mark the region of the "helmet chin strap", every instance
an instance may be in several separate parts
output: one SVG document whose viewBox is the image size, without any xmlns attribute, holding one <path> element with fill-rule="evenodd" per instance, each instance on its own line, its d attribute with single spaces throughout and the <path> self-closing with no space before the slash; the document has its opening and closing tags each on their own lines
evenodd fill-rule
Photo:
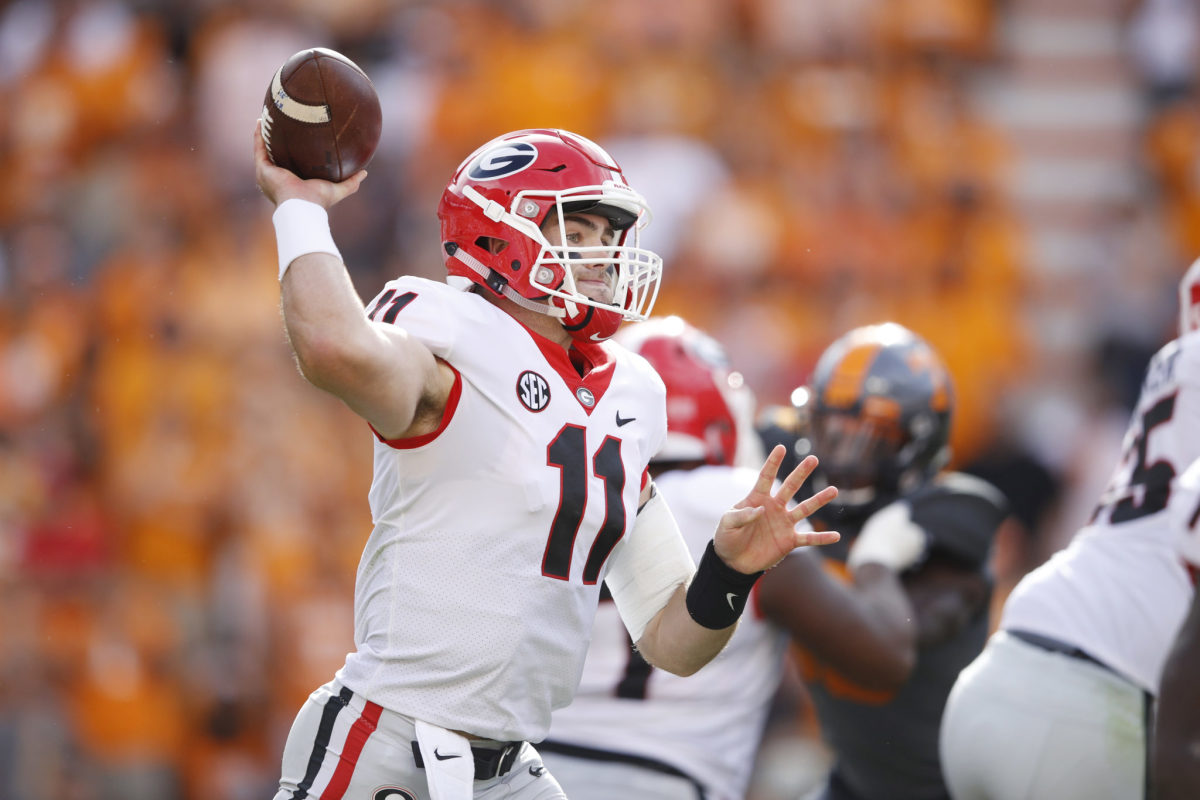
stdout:
<svg viewBox="0 0 1200 800">
<path fill-rule="evenodd" d="M 552 317 L 559 318 L 566 316 L 565 311 L 548 303 L 541 303 L 525 298 L 505 283 L 499 287 L 500 294 L 523 308 Z M 494 271 L 459 246 L 451 256 L 476 273 L 486 282 L 492 275 Z"/>
</svg>

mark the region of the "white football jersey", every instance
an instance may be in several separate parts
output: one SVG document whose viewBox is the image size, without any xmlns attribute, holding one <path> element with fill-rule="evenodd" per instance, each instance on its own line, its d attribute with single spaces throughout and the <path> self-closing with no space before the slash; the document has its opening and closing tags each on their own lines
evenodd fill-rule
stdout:
<svg viewBox="0 0 1200 800">
<path fill-rule="evenodd" d="M 1200 458 L 1196 459 L 1179 480 L 1178 490 L 1173 496 L 1170 503 L 1173 527 L 1176 532 L 1176 541 L 1181 555 L 1193 570 L 1200 570 Z"/>
<path fill-rule="evenodd" d="M 1022 579 L 1007 601 L 999 627 L 1034 632 L 1073 644 L 1155 694 L 1162 666 L 1191 596 L 1191 586 L 1177 551 L 1168 509 L 1178 489 L 1180 475 L 1200 454 L 1200 333 L 1192 333 L 1166 344 L 1151 360 L 1125 437 L 1118 466 L 1089 523 L 1076 534 L 1068 546 Z"/>
<path fill-rule="evenodd" d="M 711 662 L 686 679 L 649 667 L 639 658 L 632 658 L 629 637 L 613 603 L 604 601 L 600 607 L 580 686 L 572 705 L 553 713 L 550 741 L 652 758 L 675 767 L 705 785 L 709 800 L 731 800 L 745 796 L 770 701 L 779 683 L 788 638 L 749 607 L 727 647 Z M 661 474 L 654 482 L 670 506 L 694 559 L 699 561 L 723 514 L 746 496 L 757 480 L 757 470 L 713 466 Z"/>
<path fill-rule="evenodd" d="M 541 740 L 549 727 L 551 709 L 568 704 L 578 683 L 602 583 L 611 557 L 632 529 L 645 468 L 665 437 L 665 388 L 646 361 L 613 343 L 582 343 L 575 347 L 592 366 L 582 378 L 563 347 L 535 334 L 481 296 L 420 278 L 404 277 L 390 282 L 366 311 L 375 322 L 400 325 L 456 371 L 456 379 L 441 426 L 432 434 L 407 440 L 375 443 L 374 476 L 369 496 L 374 526 L 359 563 L 355 595 L 355 646 L 337 677 L 350 689 L 389 709 L 447 728 L 498 740 Z"/>
</svg>

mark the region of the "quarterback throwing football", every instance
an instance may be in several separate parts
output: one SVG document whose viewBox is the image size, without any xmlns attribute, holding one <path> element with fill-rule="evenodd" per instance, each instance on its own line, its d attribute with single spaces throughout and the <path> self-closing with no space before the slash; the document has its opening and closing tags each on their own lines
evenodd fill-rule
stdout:
<svg viewBox="0 0 1200 800">
<path fill-rule="evenodd" d="M 374 433 L 374 475 L 369 500 L 375 525 L 361 558 L 355 592 L 355 648 L 332 681 L 314 692 L 299 713 L 285 747 L 278 798 L 563 798 L 532 744 L 546 735 L 552 710 L 568 704 L 577 686 L 602 583 L 607 583 L 633 640 L 649 663 L 675 674 L 692 674 L 715 656 L 729 639 L 757 576 L 799 546 L 832 542 L 838 535 L 796 531 L 797 524 L 837 494 L 831 487 L 790 508 L 786 503 L 816 465 L 810 458 L 773 487 L 783 448 L 770 454 L 749 494 L 724 515 L 698 568 L 645 469 L 667 434 L 663 383 L 644 360 L 607 340 L 623 320 L 642 320 L 651 312 L 661 272 L 661 259 L 637 244 L 649 212 L 608 153 L 582 136 L 558 130 L 524 130 L 493 139 L 467 158 L 453 175 L 438 206 L 447 283 L 402 276 L 364 309 L 329 232 L 327 209 L 359 189 L 365 172 L 340 183 L 302 179 L 271 164 L 257 129 L 254 138 L 256 181 L 275 209 L 284 325 L 302 374 L 365 418 Z"/>
</svg>

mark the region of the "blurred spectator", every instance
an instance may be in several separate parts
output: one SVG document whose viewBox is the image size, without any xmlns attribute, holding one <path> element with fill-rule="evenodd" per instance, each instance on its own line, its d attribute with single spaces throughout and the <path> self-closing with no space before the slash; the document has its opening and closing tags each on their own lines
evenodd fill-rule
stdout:
<svg viewBox="0 0 1200 800">
<path fill-rule="evenodd" d="M 1150 109 L 1155 110 L 1192 97 L 1200 77 L 1200 10 L 1192 0 L 1134 0 L 1128 27 L 1130 54 L 1144 87 Z"/>
</svg>

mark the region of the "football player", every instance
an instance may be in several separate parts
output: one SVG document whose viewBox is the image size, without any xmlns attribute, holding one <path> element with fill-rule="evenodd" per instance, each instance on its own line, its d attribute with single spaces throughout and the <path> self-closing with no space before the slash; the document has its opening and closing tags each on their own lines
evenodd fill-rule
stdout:
<svg viewBox="0 0 1200 800">
<path fill-rule="evenodd" d="M 1115 470 L 1091 517 L 1066 546 L 1019 582 L 1005 603 L 998 629 L 982 655 L 960 675 L 951 696 L 941 734 L 941 748 L 954 798 L 1005 800 L 1144 797 L 1147 789 L 1148 724 L 1166 656 L 1192 596 L 1192 585 L 1177 552 L 1168 501 L 1177 493 L 1179 473 L 1200 455 L 1200 346 L 1196 267 L 1181 285 L 1181 336 L 1162 347 L 1149 363 Z"/>
<path fill-rule="evenodd" d="M 1191 605 L 1162 671 L 1154 730 L 1152 771 L 1154 791 L 1149 795 L 1159 800 L 1189 800 L 1200 796 L 1200 696 L 1200 596 L 1193 591 Z M 1170 499 L 1171 519 L 1179 549 L 1193 579 L 1193 587 L 1200 567 L 1200 459 L 1196 459 L 1181 477 L 1176 492 Z"/>
<path fill-rule="evenodd" d="M 1195 679 L 1200 672 L 1200 596 L 1194 589 L 1200 570 L 1200 459 L 1196 459 L 1180 479 L 1176 494 L 1170 498 L 1171 521 L 1176 533 L 1176 541 L 1191 577 L 1193 586 L 1192 602 L 1162 672 L 1153 740 L 1153 796 L 1162 800 L 1183 800 L 1200 796 L 1200 730 L 1200 683 Z M 1191 265 L 1180 285 L 1181 333 L 1200 330 L 1200 258 Z"/>
<path fill-rule="evenodd" d="M 819 551 L 827 571 L 860 585 L 882 570 L 897 573 L 903 588 L 899 607 L 890 610 L 907 624 L 897 625 L 893 648 L 907 666 L 885 682 L 866 683 L 802 639 L 797 650 L 799 669 L 834 760 L 827 782 L 811 796 L 831 800 L 899 800 L 946 797 L 938 749 L 938 725 L 954 678 L 983 648 L 989 629 L 988 609 L 992 586 L 987 564 L 995 534 L 1008 515 L 1008 504 L 1001 493 L 985 481 L 946 469 L 953 404 L 952 381 L 938 354 L 915 333 L 893 322 L 856 328 L 840 337 L 820 357 L 810 381 L 793 393 L 798 453 L 815 453 L 821 462 L 813 476 L 814 485 L 838 485 L 839 497 L 813 517 L 813 525 L 841 530 L 843 543 Z M 843 646 L 855 646 L 856 637 L 841 634 Z M 877 625 L 891 619 L 877 612 Z"/>
<path fill-rule="evenodd" d="M 374 434 L 374 478 L 368 497 L 375 525 L 360 560 L 355 593 L 355 648 L 332 681 L 314 692 L 299 712 L 285 746 L 278 798 L 562 798 L 531 744 L 545 736 L 553 709 L 567 704 L 576 688 L 602 583 L 606 581 L 631 635 L 649 662 L 666 671 L 690 675 L 716 655 L 729 638 L 757 576 L 799 545 L 836 541 L 837 536 L 796 531 L 796 524 L 837 493 L 830 489 L 792 508 L 786 502 L 815 466 L 810 460 L 773 487 L 782 452 L 770 455 L 745 496 L 723 515 L 697 568 L 645 470 L 666 435 L 664 388 L 646 361 L 607 341 L 624 319 L 641 320 L 651 311 L 661 270 L 660 258 L 637 245 L 649 212 L 606 151 L 581 136 L 558 130 L 528 130 L 500 136 L 470 155 L 453 174 L 438 206 L 447 283 L 402 276 L 364 308 L 329 232 L 327 209 L 357 190 L 366 172 L 339 183 L 302 179 L 272 164 L 256 128 L 254 148 L 257 184 L 273 205 L 285 329 L 303 376 L 362 415 Z"/>
<path fill-rule="evenodd" d="M 853 583 L 844 583 L 827 574 L 815 553 L 796 550 L 761 578 L 753 591 L 751 608 L 724 652 L 694 675 L 683 680 L 650 667 L 633 645 L 611 604 L 602 604 L 579 691 L 571 705 L 553 714 L 550 735 L 538 748 L 573 800 L 605 800 L 622 792 L 638 798 L 732 800 L 745 796 L 771 700 L 783 671 L 789 640 L 801 641 L 830 668 L 873 691 L 887 692 L 906 681 L 916 661 L 917 635 L 900 573 L 888 560 L 864 551 Z M 668 500 L 692 553 L 701 553 L 722 510 L 756 480 L 756 471 L 739 466 L 759 445 L 753 426 L 753 398 L 714 340 L 677 317 L 658 319 L 622 330 L 619 339 L 651 362 L 667 386 L 668 435 L 650 465 L 657 486 Z"/>
</svg>

